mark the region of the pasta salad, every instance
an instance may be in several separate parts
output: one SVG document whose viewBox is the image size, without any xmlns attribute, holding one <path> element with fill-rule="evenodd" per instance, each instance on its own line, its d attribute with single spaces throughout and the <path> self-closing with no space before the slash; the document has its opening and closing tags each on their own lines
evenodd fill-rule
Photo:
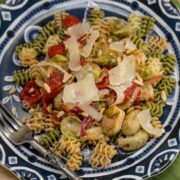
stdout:
<svg viewBox="0 0 180 180">
<path fill-rule="evenodd" d="M 160 119 L 163 113 L 163 109 L 166 103 L 167 97 L 175 87 L 176 81 L 170 76 L 174 69 L 176 63 L 176 59 L 173 54 L 167 53 L 168 45 L 166 38 L 151 34 L 154 24 L 154 19 L 148 16 L 144 16 L 134 13 L 129 15 L 127 22 L 120 18 L 116 17 L 111 17 L 105 18 L 104 12 L 97 7 L 91 10 L 88 19 L 82 20 L 75 16 L 64 12 L 58 12 L 54 14 L 54 19 L 46 24 L 32 42 L 21 44 L 16 47 L 16 54 L 23 68 L 13 72 L 13 78 L 15 83 L 22 86 L 23 88 L 19 96 L 23 107 L 31 114 L 31 118 L 23 118 L 22 122 L 32 129 L 37 134 L 41 135 L 39 139 L 40 143 L 58 157 L 67 156 L 67 166 L 73 170 L 79 170 L 83 161 L 83 149 L 91 146 L 93 149 L 89 157 L 89 164 L 94 168 L 105 168 L 111 165 L 112 158 L 116 155 L 118 148 L 126 152 L 134 151 L 140 149 L 152 138 L 160 137 L 165 131 Z"/>
</svg>

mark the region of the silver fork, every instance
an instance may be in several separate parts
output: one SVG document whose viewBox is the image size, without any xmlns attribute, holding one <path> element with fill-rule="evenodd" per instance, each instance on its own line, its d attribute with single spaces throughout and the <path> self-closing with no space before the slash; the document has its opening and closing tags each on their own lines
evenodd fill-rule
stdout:
<svg viewBox="0 0 180 180">
<path fill-rule="evenodd" d="M 77 176 L 76 174 L 64 165 L 64 163 L 51 152 L 46 150 L 44 147 L 42 147 L 36 139 L 35 140 L 33 136 L 33 132 L 31 129 L 24 125 L 10 113 L 8 109 L 0 102 L 0 130 L 13 144 L 20 145 L 24 143 L 30 143 L 34 148 L 35 149 L 41 153 L 46 160 L 48 160 L 51 165 L 57 169 L 61 170 L 70 180 L 82 180 L 82 178 Z"/>
</svg>

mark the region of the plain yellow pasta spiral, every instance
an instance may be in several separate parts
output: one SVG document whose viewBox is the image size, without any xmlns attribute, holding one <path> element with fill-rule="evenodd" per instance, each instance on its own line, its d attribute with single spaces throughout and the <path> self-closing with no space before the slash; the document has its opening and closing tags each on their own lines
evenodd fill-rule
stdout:
<svg viewBox="0 0 180 180">
<path fill-rule="evenodd" d="M 148 46 L 152 51 L 156 50 L 162 52 L 163 52 L 168 49 L 168 43 L 166 39 L 162 37 L 156 36 L 151 36 L 148 41 Z"/>
<path fill-rule="evenodd" d="M 68 155 L 67 164 L 66 162 L 67 168 L 68 166 L 71 170 L 76 171 L 74 170 L 79 170 L 81 165 L 82 165 L 83 157 L 81 151 L 77 153 L 75 153 Z"/>
<path fill-rule="evenodd" d="M 90 165 L 94 168 L 108 168 L 106 167 L 110 166 L 112 158 L 116 155 L 117 151 L 116 151 L 114 146 L 108 144 L 104 141 L 100 141 L 96 146 L 93 151 L 89 159 L 89 161 Z"/>
<path fill-rule="evenodd" d="M 19 53 L 20 64 L 24 67 L 28 67 L 29 66 L 29 62 L 33 59 L 35 59 L 37 55 L 37 53 L 33 48 L 29 48 L 23 47 L 21 51 Z"/>
</svg>

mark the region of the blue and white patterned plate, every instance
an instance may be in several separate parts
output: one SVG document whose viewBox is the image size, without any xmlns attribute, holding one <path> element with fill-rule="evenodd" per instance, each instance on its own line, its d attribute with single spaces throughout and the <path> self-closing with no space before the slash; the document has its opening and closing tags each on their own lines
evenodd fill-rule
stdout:
<svg viewBox="0 0 180 180">
<path fill-rule="evenodd" d="M 150 15 L 156 20 L 155 24 L 154 33 L 167 37 L 170 46 L 169 51 L 177 57 L 178 62 L 173 76 L 178 82 L 174 91 L 168 99 L 164 113 L 161 119 L 165 126 L 166 132 L 163 136 L 157 139 L 152 139 L 144 148 L 132 153 L 124 153 L 118 150 L 118 155 L 114 158 L 111 166 L 106 169 L 93 169 L 89 167 L 87 160 L 90 152 L 87 150 L 83 151 L 85 162 L 84 160 L 82 170 L 77 173 L 88 179 L 96 179 L 117 180 L 124 179 L 137 180 L 150 177 L 157 174 L 166 168 L 173 162 L 180 150 L 180 121 L 178 122 L 180 115 L 180 90 L 179 86 L 180 68 L 180 45 L 179 41 L 180 37 L 180 12 L 171 5 L 168 0 L 144 0 L 140 1 L 126 0 L 94 0 L 105 12 L 106 16 L 117 16 L 126 18 L 130 12 L 137 11 L 145 15 Z M 13 106 L 17 107 L 18 112 L 17 117 L 20 118 L 27 114 L 22 110 L 17 93 L 13 95 L 8 95 L 8 90 L 14 86 L 12 79 L 12 71 L 21 68 L 14 54 L 14 50 L 16 46 L 24 41 L 31 41 L 38 33 L 42 25 L 52 18 L 54 12 L 61 11 L 66 11 L 77 16 L 82 18 L 86 9 L 89 5 L 93 5 L 93 1 L 83 0 L 45 0 L 41 1 L 33 0 L 7 0 L 5 4 L 0 6 L 0 74 L 0 99 L 10 110 Z M 66 179 L 60 172 L 54 169 L 48 164 L 46 160 L 40 157 L 37 152 L 27 145 L 23 146 L 16 146 L 11 143 L 0 133 L 0 162 L 20 177 L 24 177 L 25 179 L 40 180 L 46 179 L 50 180 L 61 179 Z M 20 91 L 19 87 L 16 88 Z"/>
</svg>

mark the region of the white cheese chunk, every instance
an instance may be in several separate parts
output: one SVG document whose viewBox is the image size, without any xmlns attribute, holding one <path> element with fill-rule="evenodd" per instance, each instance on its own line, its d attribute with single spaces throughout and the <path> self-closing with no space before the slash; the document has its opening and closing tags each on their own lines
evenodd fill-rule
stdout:
<svg viewBox="0 0 180 180">
<path fill-rule="evenodd" d="M 76 36 L 74 37 L 78 38 L 84 35 L 89 33 L 90 29 L 90 27 L 89 23 L 84 20 L 83 21 L 82 23 L 79 23 L 68 28 L 68 30 L 67 30 L 69 35 L 72 36 Z"/>
<path fill-rule="evenodd" d="M 87 56 L 88 58 L 93 48 L 93 46 L 96 40 L 98 39 L 99 35 L 99 31 L 97 30 L 92 30 L 88 39 L 87 38 L 87 43 L 86 44 L 83 48 L 81 54 L 83 56 L 87 58 Z"/>
<path fill-rule="evenodd" d="M 73 103 L 73 104 L 77 103 L 82 104 L 90 102 L 94 100 L 99 100 L 98 91 L 97 87 L 96 87 L 93 75 L 89 74 L 90 75 L 87 75 L 81 80 L 76 83 L 68 84 L 70 85 L 65 85 L 63 93 L 63 97 L 62 98 L 64 103 Z"/>
<path fill-rule="evenodd" d="M 103 118 L 103 115 L 95 109 L 95 108 L 88 104 L 84 105 L 80 105 L 79 107 L 85 112 L 86 112 L 92 117 L 96 120 L 99 121 Z"/>
<path fill-rule="evenodd" d="M 137 48 L 135 44 L 130 39 L 126 38 L 124 39 L 120 40 L 122 41 L 111 42 L 110 45 L 110 49 L 117 51 L 121 53 L 127 50 L 133 51 Z"/>
<path fill-rule="evenodd" d="M 64 42 L 65 45 L 68 50 L 69 54 L 69 69 L 73 71 L 79 71 L 81 68 L 80 61 L 80 57 L 79 46 L 75 36 L 71 36 L 68 40 Z"/>
<path fill-rule="evenodd" d="M 108 73 L 109 73 L 109 78 L 111 86 L 112 85 L 121 85 L 123 84 L 132 82 L 132 81 L 135 77 L 135 59 L 133 55 L 129 55 L 131 56 L 124 56 L 124 57 L 121 63 L 119 64 L 115 67 L 111 69 Z"/>
</svg>

